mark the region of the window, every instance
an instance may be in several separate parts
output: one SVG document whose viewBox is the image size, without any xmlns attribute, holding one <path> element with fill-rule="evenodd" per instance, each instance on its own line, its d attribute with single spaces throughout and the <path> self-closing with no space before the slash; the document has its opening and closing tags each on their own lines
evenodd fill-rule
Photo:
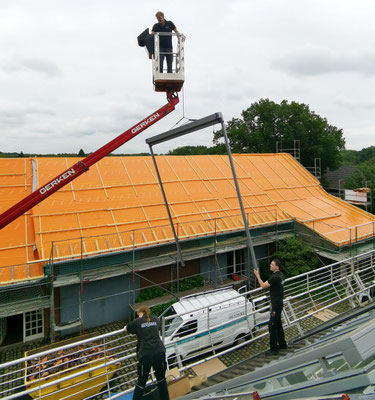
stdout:
<svg viewBox="0 0 375 400">
<path fill-rule="evenodd" d="M 40 338 L 44 336 L 44 325 L 43 310 L 33 310 L 35 311 L 25 312 L 24 315 L 24 341 L 34 340 L 35 339 Z"/>
<path fill-rule="evenodd" d="M 254 304 L 256 310 L 261 310 L 261 312 L 269 312 L 269 309 L 266 309 L 264 308 L 267 307 L 269 308 L 269 300 L 266 296 L 262 296 L 261 298 L 253 300 Z"/>
<path fill-rule="evenodd" d="M 182 318 L 178 316 L 174 318 L 166 321 L 165 326 L 165 336 L 167 336 L 167 337 L 173 334 L 174 330 L 182 323 Z"/>
<path fill-rule="evenodd" d="M 241 275 L 245 275 L 245 258 L 244 249 L 238 249 L 240 250 L 231 251 L 227 253 L 227 272 L 229 276 L 233 275 L 234 274 Z"/>
<path fill-rule="evenodd" d="M 189 321 L 180 327 L 176 333 L 175 337 L 176 336 L 182 337 L 195 333 L 197 330 L 197 320 L 193 320 Z"/>
</svg>

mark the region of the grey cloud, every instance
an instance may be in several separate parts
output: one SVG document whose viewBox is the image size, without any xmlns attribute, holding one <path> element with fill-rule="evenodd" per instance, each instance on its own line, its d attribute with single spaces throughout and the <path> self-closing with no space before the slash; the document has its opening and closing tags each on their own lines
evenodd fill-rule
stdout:
<svg viewBox="0 0 375 400">
<path fill-rule="evenodd" d="M 4 104 L 0 110 L 0 125 L 5 127 L 9 125 L 15 126 L 19 126 L 31 122 L 31 117 L 43 115 L 44 116 L 55 115 L 54 111 L 48 108 L 34 105 L 24 108 L 13 106 L 4 107 Z"/>
<path fill-rule="evenodd" d="M 101 115 L 99 116 L 91 116 L 83 118 L 76 118 L 72 120 L 63 121 L 61 125 L 61 130 L 58 135 L 68 137 L 70 136 L 74 138 L 93 137 L 97 135 L 107 135 L 114 138 L 121 133 L 121 128 L 119 122 L 110 117 Z"/>
<path fill-rule="evenodd" d="M 340 99 L 335 101 L 335 104 L 341 107 L 352 111 L 357 110 L 371 110 L 375 109 L 375 102 L 365 102 L 367 103 L 361 102 L 354 102 L 346 100 L 342 100 Z"/>
<path fill-rule="evenodd" d="M 51 116 L 55 116 L 56 114 L 56 112 L 52 109 L 44 107 L 36 106 L 31 106 L 27 108 L 26 111 L 27 114 L 36 115 Z"/>
<path fill-rule="evenodd" d="M 79 138 L 91 136 L 96 135 L 94 134 L 98 133 L 93 131 L 95 130 L 87 128 L 86 129 L 82 129 L 78 130 L 75 132 L 69 132 L 68 134 L 64 132 L 59 135 L 60 137 L 64 137 L 69 136 L 73 138 Z"/>
<path fill-rule="evenodd" d="M 271 66 L 290 74 L 301 76 L 316 76 L 330 73 L 343 72 L 352 72 L 361 74 L 367 76 L 371 76 L 375 74 L 374 64 L 375 62 L 375 52 L 349 53 L 336 53 L 327 49 L 319 48 L 304 48 L 275 59 L 271 61 Z"/>
<path fill-rule="evenodd" d="M 37 58 L 22 58 L 16 57 L 11 61 L 1 67 L 5 72 L 10 73 L 26 71 L 30 71 L 34 72 L 50 77 L 57 77 L 63 75 L 61 69 L 54 63 L 48 60 Z"/>
<path fill-rule="evenodd" d="M 25 123 L 27 119 L 25 115 L 20 113 L 12 112 L 1 112 L 0 115 L 0 126 L 6 127 L 8 126 L 21 125 Z"/>
</svg>

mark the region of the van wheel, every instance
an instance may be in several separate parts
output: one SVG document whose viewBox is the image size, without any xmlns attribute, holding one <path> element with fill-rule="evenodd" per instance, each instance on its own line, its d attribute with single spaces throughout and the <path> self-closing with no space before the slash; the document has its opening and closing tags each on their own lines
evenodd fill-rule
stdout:
<svg viewBox="0 0 375 400">
<path fill-rule="evenodd" d="M 168 365 L 169 369 L 173 368 L 173 367 L 177 366 L 177 359 L 176 355 L 173 355 L 168 357 Z"/>
<path fill-rule="evenodd" d="M 236 347 L 236 345 L 244 343 L 247 339 L 247 336 L 249 336 L 245 334 L 241 334 L 237 336 L 233 343 Z"/>
</svg>

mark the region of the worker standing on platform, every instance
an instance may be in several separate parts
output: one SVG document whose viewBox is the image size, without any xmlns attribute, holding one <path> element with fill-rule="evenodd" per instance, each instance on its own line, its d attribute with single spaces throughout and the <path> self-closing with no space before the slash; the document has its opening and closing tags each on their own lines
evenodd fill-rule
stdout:
<svg viewBox="0 0 375 400">
<path fill-rule="evenodd" d="M 265 283 L 261 278 L 258 269 L 254 269 L 254 274 L 256 277 L 260 286 L 265 289 L 270 288 L 270 300 L 271 302 L 269 328 L 270 344 L 270 348 L 266 353 L 266 355 L 277 355 L 279 350 L 286 349 L 287 345 L 285 338 L 281 320 L 281 316 L 283 308 L 284 287 L 284 275 L 281 271 L 281 261 L 275 258 L 270 265 L 270 270 L 274 273 Z"/>
<path fill-rule="evenodd" d="M 137 345 L 137 352 L 138 364 L 137 369 L 138 375 L 138 379 L 133 396 L 133 400 L 138 400 L 142 398 L 151 367 L 153 367 L 157 381 L 160 399 L 169 400 L 168 386 L 165 378 L 166 362 L 165 348 L 162 342 L 159 334 L 160 328 L 160 321 L 158 317 L 151 315 L 149 307 L 141 306 L 137 312 L 138 318 L 128 323 L 124 329 L 129 333 L 137 335 L 138 342 Z"/>
<path fill-rule="evenodd" d="M 166 58 L 167 68 L 167 73 L 172 73 L 173 53 L 172 39 L 172 35 L 159 35 L 160 59 L 160 72 L 163 73 L 163 68 L 164 58 Z M 172 21 L 165 20 L 163 11 L 158 11 L 155 15 L 158 21 L 152 28 L 152 34 L 159 32 L 164 33 L 171 33 L 173 29 L 173 31 L 178 34 L 179 33 L 176 27 Z"/>
</svg>

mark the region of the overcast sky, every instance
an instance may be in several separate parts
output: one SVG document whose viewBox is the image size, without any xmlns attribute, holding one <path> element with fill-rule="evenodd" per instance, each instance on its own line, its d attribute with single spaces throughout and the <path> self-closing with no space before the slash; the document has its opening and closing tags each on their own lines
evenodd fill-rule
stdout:
<svg viewBox="0 0 375 400">
<path fill-rule="evenodd" d="M 147 27 L 151 29 L 156 20 L 154 15 L 160 8 L 186 37 L 185 58 L 186 78 L 181 102 L 173 113 L 120 148 L 117 152 L 126 153 L 149 152 L 144 139 L 169 129 L 182 118 L 196 119 L 220 111 L 226 121 L 238 116 L 254 102 L 264 97 L 280 103 L 283 99 L 304 103 L 334 126 L 343 129 L 347 149 L 359 149 L 374 145 L 375 121 L 375 0 L 191 0 L 187 1 L 65 0 L 0 0 L 0 152 L 44 153 L 78 152 L 81 148 L 86 152 L 94 151 L 166 103 L 165 94 L 153 92 L 151 63 L 144 50 L 137 45 L 136 37 Z M 155 152 L 161 153 L 182 145 L 212 145 L 212 128 L 155 147 Z"/>
</svg>

